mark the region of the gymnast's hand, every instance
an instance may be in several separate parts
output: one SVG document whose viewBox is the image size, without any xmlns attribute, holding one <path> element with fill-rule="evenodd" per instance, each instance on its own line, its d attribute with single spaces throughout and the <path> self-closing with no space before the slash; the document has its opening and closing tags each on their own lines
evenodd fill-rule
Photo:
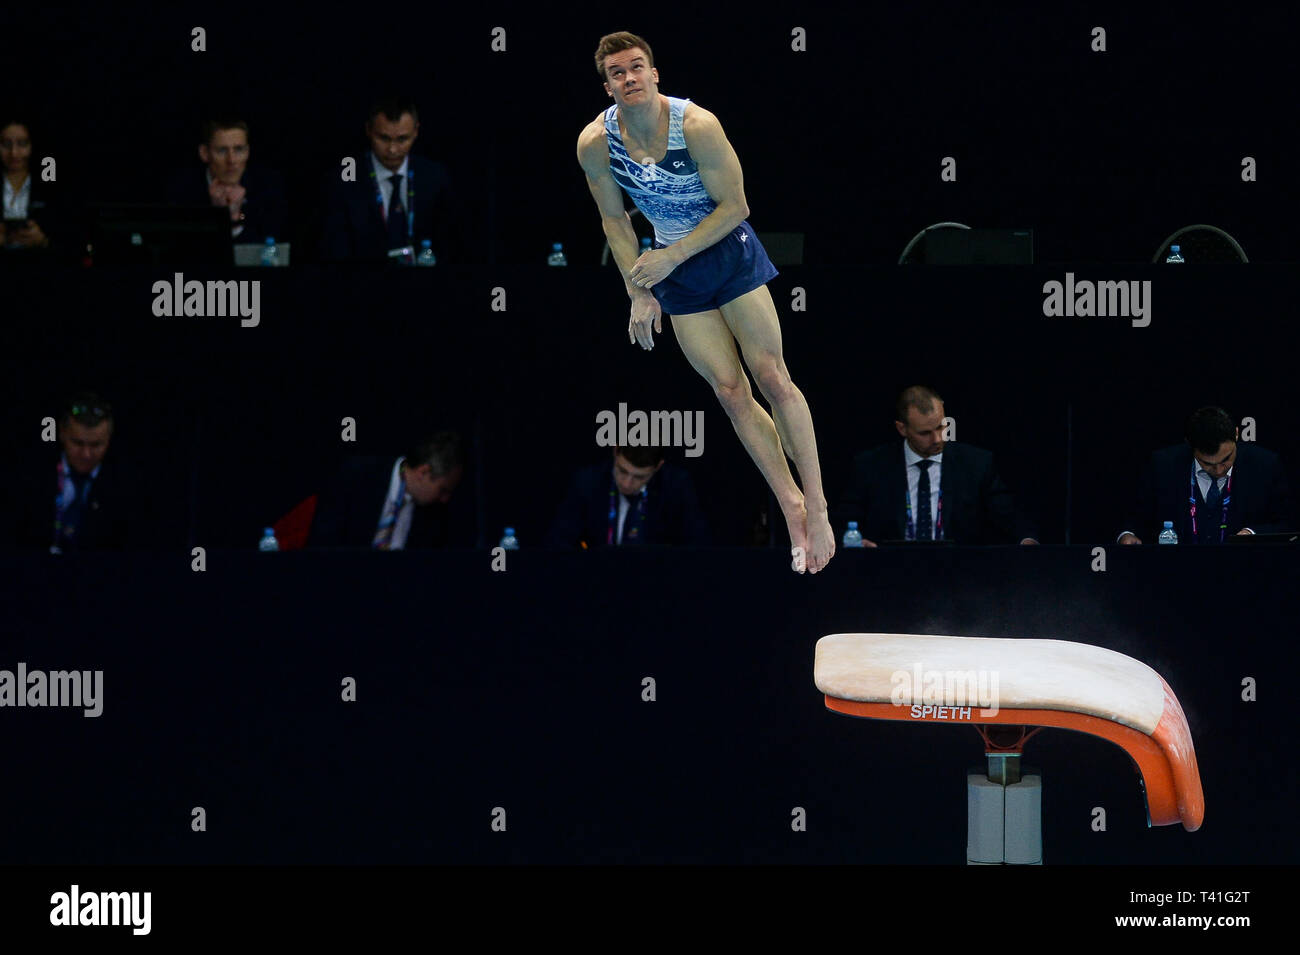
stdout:
<svg viewBox="0 0 1300 955">
<path fill-rule="evenodd" d="M 651 249 L 641 254 L 629 272 L 629 277 L 635 286 L 649 289 L 666 278 L 680 263 L 680 258 L 673 246 L 663 249 Z"/>
<path fill-rule="evenodd" d="M 662 316 L 660 304 L 652 293 L 642 290 L 637 290 L 632 297 L 631 311 L 628 329 L 630 343 L 638 343 L 646 350 L 652 350 L 654 346 L 651 328 L 662 335 Z"/>
</svg>

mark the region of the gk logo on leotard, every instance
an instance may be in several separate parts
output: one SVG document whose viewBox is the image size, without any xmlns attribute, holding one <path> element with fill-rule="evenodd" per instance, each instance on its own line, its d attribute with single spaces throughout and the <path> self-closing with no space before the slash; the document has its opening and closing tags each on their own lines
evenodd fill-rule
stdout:
<svg viewBox="0 0 1300 955">
<path fill-rule="evenodd" d="M 686 164 L 684 161 L 673 161 L 673 168 L 679 168 Z"/>
<path fill-rule="evenodd" d="M 742 230 L 738 230 L 738 235 L 741 241 L 743 242 L 747 241 L 747 234 Z"/>
</svg>

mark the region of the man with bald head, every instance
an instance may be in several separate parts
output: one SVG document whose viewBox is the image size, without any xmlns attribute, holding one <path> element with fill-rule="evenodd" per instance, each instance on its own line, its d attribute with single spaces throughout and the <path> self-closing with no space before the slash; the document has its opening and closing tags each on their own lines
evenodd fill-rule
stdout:
<svg viewBox="0 0 1300 955">
<path fill-rule="evenodd" d="M 837 510 L 841 527 L 848 521 L 857 520 L 866 546 L 875 546 L 878 541 L 949 541 L 964 544 L 1038 544 L 1032 526 L 1016 511 L 1010 491 L 998 476 L 991 451 L 945 440 L 945 412 L 943 400 L 932 388 L 918 385 L 907 388 L 897 398 L 895 427 L 901 439 L 858 454 L 854 460 L 851 478 Z"/>
</svg>

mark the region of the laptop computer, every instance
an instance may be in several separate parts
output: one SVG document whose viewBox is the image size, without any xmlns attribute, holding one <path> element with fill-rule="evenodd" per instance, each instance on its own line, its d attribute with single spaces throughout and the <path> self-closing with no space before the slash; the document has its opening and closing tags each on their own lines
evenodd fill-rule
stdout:
<svg viewBox="0 0 1300 955">
<path fill-rule="evenodd" d="M 169 204 L 98 202 L 89 207 L 91 236 L 96 265 L 151 265 L 157 267 L 182 267 L 200 265 L 228 265 L 232 262 L 229 215 L 226 211 L 212 206 L 182 206 Z"/>
<path fill-rule="evenodd" d="M 964 229 L 934 229 L 926 234 L 921 259 L 927 265 L 1033 265 L 1033 230 L 980 228 Z"/>
<path fill-rule="evenodd" d="M 260 266 L 262 253 L 265 247 L 265 243 L 235 243 L 234 248 L 234 265 L 239 266 Z M 291 244 L 287 242 L 276 242 L 277 257 L 281 266 L 286 266 L 290 265 Z"/>
<path fill-rule="evenodd" d="M 1276 533 L 1236 534 L 1225 538 L 1225 543 L 1240 544 L 1280 544 L 1300 542 L 1300 532 L 1280 532 Z"/>
</svg>

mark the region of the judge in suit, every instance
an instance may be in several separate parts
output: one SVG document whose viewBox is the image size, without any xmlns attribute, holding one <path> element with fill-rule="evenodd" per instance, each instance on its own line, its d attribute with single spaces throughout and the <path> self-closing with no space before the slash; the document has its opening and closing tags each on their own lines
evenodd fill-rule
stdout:
<svg viewBox="0 0 1300 955">
<path fill-rule="evenodd" d="M 449 240 L 454 231 L 450 177 L 444 164 L 410 153 L 419 132 L 418 110 L 408 99 L 382 99 L 373 105 L 365 129 L 369 147 L 357 165 L 355 181 L 343 181 L 338 170 L 330 173 L 321 255 L 326 261 L 405 261 L 405 257 L 394 258 L 387 253 L 410 247 L 418 255 L 422 239 L 429 239 L 438 262 L 455 261 L 457 251 Z"/>
<path fill-rule="evenodd" d="M 615 448 L 610 460 L 577 470 L 548 535 L 547 545 L 554 548 L 706 545 L 710 543 L 707 522 L 688 473 L 665 462 L 662 448 L 642 446 Z"/>
<path fill-rule="evenodd" d="M 227 209 L 230 215 L 232 241 L 238 243 L 261 243 L 270 236 L 282 242 L 286 240 L 287 206 L 283 180 L 277 172 L 248 165 L 251 147 L 247 122 L 241 119 L 217 120 L 204 122 L 198 154 L 203 166 L 190 168 L 174 175 L 167 185 L 167 202 L 179 205 L 212 205 Z"/>
<path fill-rule="evenodd" d="M 109 454 L 114 425 L 112 406 L 96 394 L 86 392 L 73 396 L 58 415 L 58 450 L 56 456 L 41 455 L 28 466 L 20 468 L 11 485 L 7 510 L 10 542 L 17 549 L 58 553 L 130 549 L 145 546 L 147 533 L 138 480 L 117 453 Z"/>
<path fill-rule="evenodd" d="M 461 438 L 453 432 L 440 432 L 417 444 L 401 457 L 356 457 L 345 462 L 330 487 L 320 495 L 308 542 L 309 547 L 347 547 L 380 550 L 398 550 L 449 546 L 451 542 L 451 524 L 447 506 L 464 473 Z"/>
<path fill-rule="evenodd" d="M 25 119 L 10 117 L 0 121 L 0 160 L 4 167 L 3 194 L 3 221 L 0 225 L 0 247 L 8 253 L 21 255 L 24 262 L 29 261 L 33 255 L 67 255 L 74 244 L 68 233 L 67 214 L 56 185 L 32 174 L 33 146 L 29 123 Z"/>
<path fill-rule="evenodd" d="M 1239 430 L 1227 412 L 1217 407 L 1204 407 L 1191 414 L 1185 428 L 1186 443 L 1155 451 L 1139 476 L 1137 495 L 1118 541 L 1123 544 L 1155 543 L 1165 521 L 1172 521 L 1180 543 L 1219 544 L 1231 536 L 1295 530 L 1292 498 L 1286 474 L 1279 456 L 1250 442 L 1238 442 Z"/>
<path fill-rule="evenodd" d="M 859 453 L 854 459 L 851 478 L 838 506 L 839 524 L 856 519 L 865 546 L 876 546 L 876 540 L 947 540 L 962 544 L 1037 544 L 1033 529 L 1015 509 L 1012 494 L 997 474 L 991 452 L 965 444 L 945 443 L 943 435 L 944 404 L 940 396 L 928 387 L 915 386 L 905 389 L 898 398 L 895 426 L 902 439 Z"/>
</svg>

